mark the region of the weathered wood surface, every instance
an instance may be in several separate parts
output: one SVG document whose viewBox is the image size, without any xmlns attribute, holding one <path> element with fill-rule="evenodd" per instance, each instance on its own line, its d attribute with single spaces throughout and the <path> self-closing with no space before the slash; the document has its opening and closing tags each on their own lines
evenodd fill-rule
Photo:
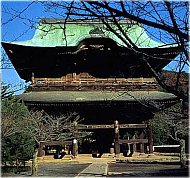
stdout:
<svg viewBox="0 0 190 178">
<path fill-rule="evenodd" d="M 42 141 L 44 142 L 40 142 L 44 145 L 49 145 L 47 146 L 56 145 L 67 145 L 72 144 L 72 141 Z"/>
<path fill-rule="evenodd" d="M 148 143 L 148 139 L 128 139 L 130 140 L 125 139 L 123 140 L 119 140 L 119 144 L 129 144 L 142 143 Z"/>
<path fill-rule="evenodd" d="M 57 84 L 74 83 L 79 83 L 79 84 L 83 82 L 86 83 L 100 83 L 98 84 L 105 83 L 113 83 L 117 84 L 128 83 L 157 83 L 155 78 L 151 77 L 152 78 L 142 78 L 144 77 L 136 78 L 96 78 L 85 72 L 83 72 L 79 74 L 73 73 L 68 74 L 65 76 L 60 77 L 62 78 L 35 78 L 34 74 L 32 74 L 32 78 L 33 84 Z"/>
<path fill-rule="evenodd" d="M 153 152 L 153 132 L 152 127 L 151 120 L 150 118 L 147 122 L 147 126 L 148 138 L 149 152 L 151 155 Z"/>
<path fill-rule="evenodd" d="M 144 142 L 140 143 L 140 152 L 143 153 L 144 153 Z M 144 139 L 144 134 L 143 131 L 140 135 L 140 139 Z"/>
<path fill-rule="evenodd" d="M 29 87 L 34 91 L 43 91 L 50 90 L 55 91 L 53 90 L 63 91 L 61 90 L 70 91 L 78 91 L 85 90 L 83 91 L 92 90 L 117 90 L 115 91 L 122 90 L 145 90 L 147 89 L 152 90 L 156 90 L 158 89 L 158 85 L 155 79 L 156 78 L 142 78 L 144 77 L 136 78 L 96 78 L 92 76 L 87 73 L 84 72 L 77 75 L 76 73 L 68 74 L 67 75 L 60 78 L 35 78 L 33 73 L 32 78 L 32 85 Z"/>
<path fill-rule="evenodd" d="M 114 140 L 115 152 L 116 156 L 120 154 L 120 150 L 119 137 L 120 136 L 119 133 L 119 123 L 116 119 L 116 121 L 114 121 Z"/>
<path fill-rule="evenodd" d="M 114 128 L 114 124 L 110 124 L 94 125 L 86 125 L 78 124 L 78 126 L 77 126 L 79 130 L 83 130 L 84 128 L 84 130 L 97 129 L 112 129 Z M 120 129 L 129 128 L 147 128 L 147 124 L 120 124 L 119 127 Z M 64 131 L 66 129 L 71 129 L 72 126 L 68 125 L 64 126 L 63 127 Z"/>
</svg>

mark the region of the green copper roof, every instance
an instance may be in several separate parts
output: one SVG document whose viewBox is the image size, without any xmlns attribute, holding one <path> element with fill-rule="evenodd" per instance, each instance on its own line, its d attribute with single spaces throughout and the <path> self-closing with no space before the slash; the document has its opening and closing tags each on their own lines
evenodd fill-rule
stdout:
<svg viewBox="0 0 190 178">
<path fill-rule="evenodd" d="M 24 93 L 18 96 L 21 99 L 27 102 L 41 102 L 50 103 L 54 102 L 57 103 L 82 102 L 90 102 L 117 101 L 129 101 L 129 102 L 133 101 L 133 102 L 138 100 L 139 101 L 143 99 L 148 100 L 163 100 L 174 99 L 178 98 L 175 95 L 168 93 L 156 91 L 137 91 L 125 92 L 119 91 L 121 92 L 109 91 L 93 91 L 89 92 L 79 91 L 46 91 L 36 92 L 32 92 Z"/>
<path fill-rule="evenodd" d="M 93 37 L 99 37 L 110 38 L 117 42 L 118 45 L 122 46 L 126 46 L 122 41 L 111 32 L 109 30 L 105 30 L 105 26 L 100 22 L 96 22 L 82 21 L 77 21 L 69 22 L 65 25 L 58 20 L 52 23 L 50 18 L 49 20 L 49 24 L 47 19 L 44 23 L 41 19 L 41 21 L 37 26 L 37 28 L 33 37 L 31 40 L 16 42 L 13 43 L 16 44 L 31 46 L 47 47 L 62 46 L 77 46 L 83 39 Z M 132 41 L 139 47 L 147 47 L 145 48 L 152 47 L 150 48 L 161 46 L 165 44 L 157 42 L 149 38 L 149 37 L 141 26 L 137 24 L 130 24 L 126 22 L 122 21 L 121 24 L 124 30 Z M 122 36 L 121 32 L 117 32 Z"/>
</svg>

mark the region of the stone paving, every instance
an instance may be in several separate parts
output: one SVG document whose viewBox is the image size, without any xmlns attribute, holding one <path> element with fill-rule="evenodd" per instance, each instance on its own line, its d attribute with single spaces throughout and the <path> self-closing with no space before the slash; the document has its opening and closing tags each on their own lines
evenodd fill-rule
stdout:
<svg viewBox="0 0 190 178">
<path fill-rule="evenodd" d="M 94 163 L 90 165 L 79 174 L 75 177 L 106 177 L 107 173 L 108 165 L 107 163 Z"/>
<path fill-rule="evenodd" d="M 38 174 L 39 176 L 52 177 L 74 177 L 76 176 L 81 172 L 86 169 L 89 165 L 90 164 L 77 164 L 79 163 L 75 164 L 76 163 L 70 164 L 57 164 L 49 163 L 51 164 L 46 164 L 42 165 L 42 163 L 39 167 L 39 174 Z"/>
</svg>

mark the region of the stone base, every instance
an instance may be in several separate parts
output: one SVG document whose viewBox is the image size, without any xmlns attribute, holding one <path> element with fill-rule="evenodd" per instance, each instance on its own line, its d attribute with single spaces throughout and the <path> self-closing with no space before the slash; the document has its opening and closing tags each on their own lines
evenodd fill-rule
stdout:
<svg viewBox="0 0 190 178">
<path fill-rule="evenodd" d="M 150 154 L 149 153 L 147 157 L 151 157 L 156 155 L 153 153 Z"/>
</svg>

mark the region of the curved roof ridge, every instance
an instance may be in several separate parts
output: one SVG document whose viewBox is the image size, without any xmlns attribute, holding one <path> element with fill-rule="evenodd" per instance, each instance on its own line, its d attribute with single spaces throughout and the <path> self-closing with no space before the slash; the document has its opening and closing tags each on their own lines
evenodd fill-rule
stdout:
<svg viewBox="0 0 190 178">
<path fill-rule="evenodd" d="M 125 43 L 114 34 L 105 28 L 104 24 L 99 22 L 100 23 L 94 23 L 92 20 L 91 23 L 87 23 L 90 21 L 85 20 L 81 23 L 80 24 L 80 20 L 72 20 L 72 23 L 66 23 L 66 25 L 63 24 L 60 20 L 52 18 L 53 19 L 47 18 L 48 19 L 45 18 L 40 21 L 36 28 L 35 34 L 34 34 L 33 38 L 29 40 L 23 41 L 14 42 L 13 44 L 21 44 L 27 46 L 49 47 L 62 46 L 77 46 L 80 42 L 86 38 L 95 37 L 104 37 L 113 39 L 119 46 L 124 46 L 126 47 Z M 145 48 L 144 47 L 148 48 L 152 48 L 164 45 L 163 43 L 157 42 L 153 40 L 148 36 L 146 32 L 141 26 L 142 25 L 134 24 L 129 24 L 128 21 L 124 23 L 123 24 L 124 20 L 120 20 L 123 22 L 121 24 L 131 40 L 140 48 Z M 119 31 L 120 35 L 122 35 L 121 31 L 120 33 Z M 45 20 L 47 22 L 42 22 Z M 60 21 L 60 23 L 56 22 Z M 60 19 L 63 20 L 65 19 Z M 48 22 L 53 22 L 51 23 Z"/>
</svg>

